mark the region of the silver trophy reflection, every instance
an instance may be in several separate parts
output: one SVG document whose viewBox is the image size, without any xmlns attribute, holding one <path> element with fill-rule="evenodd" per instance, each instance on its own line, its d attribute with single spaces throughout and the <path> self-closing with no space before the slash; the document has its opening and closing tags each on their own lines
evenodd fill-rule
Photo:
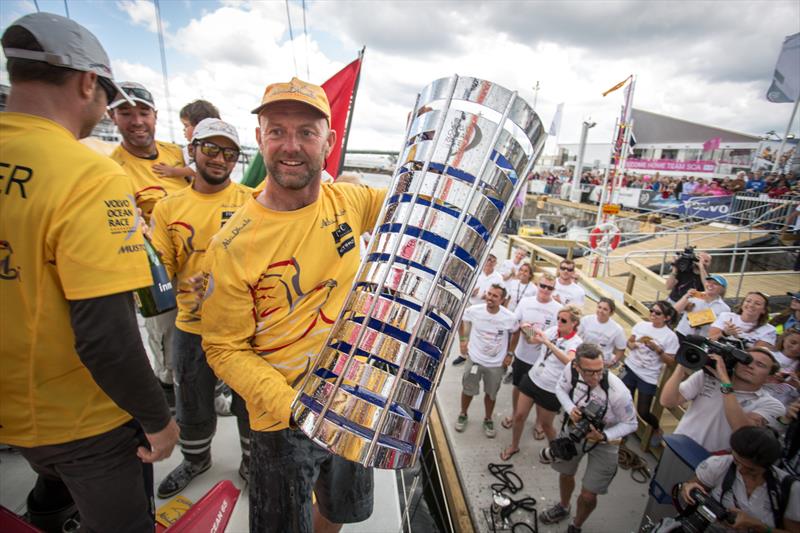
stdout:
<svg viewBox="0 0 800 533">
<path fill-rule="evenodd" d="M 342 310 L 292 406 L 295 422 L 311 439 L 333 453 L 366 466 L 391 469 L 410 467 L 416 460 L 450 345 L 457 333 L 458 322 L 483 263 L 547 138 L 537 115 L 518 94 L 485 80 L 455 76 L 434 81 L 418 95 L 394 175 L 370 244 Z"/>
</svg>

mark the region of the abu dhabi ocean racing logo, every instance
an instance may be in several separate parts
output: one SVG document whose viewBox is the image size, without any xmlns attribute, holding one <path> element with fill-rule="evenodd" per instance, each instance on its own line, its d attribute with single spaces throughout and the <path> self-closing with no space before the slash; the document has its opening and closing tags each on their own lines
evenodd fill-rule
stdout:
<svg viewBox="0 0 800 533">
<path fill-rule="evenodd" d="M 5 240 L 0 240 L 0 279 L 9 280 L 20 279 L 20 267 L 12 267 L 12 258 L 13 250 L 11 244 Z"/>
</svg>

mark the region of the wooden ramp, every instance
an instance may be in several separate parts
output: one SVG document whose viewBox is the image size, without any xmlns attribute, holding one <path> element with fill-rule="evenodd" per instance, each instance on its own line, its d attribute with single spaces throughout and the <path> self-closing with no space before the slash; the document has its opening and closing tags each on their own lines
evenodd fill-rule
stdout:
<svg viewBox="0 0 800 533">
<path fill-rule="evenodd" d="M 657 250 L 671 250 L 680 249 L 687 246 L 695 246 L 700 250 L 716 250 L 735 247 L 737 242 L 741 244 L 751 240 L 767 236 L 771 232 L 763 230 L 752 230 L 732 231 L 710 224 L 693 227 L 685 232 L 677 233 L 668 233 L 645 240 L 617 248 L 609 254 L 610 260 L 607 273 L 611 276 L 625 275 L 629 271 L 623 258 L 633 253 L 631 257 L 641 264 L 648 268 L 657 266 L 664 262 L 670 262 L 674 256 L 672 252 L 662 253 L 651 253 Z M 588 265 L 589 257 L 584 257 L 577 261 L 585 271 Z"/>
</svg>

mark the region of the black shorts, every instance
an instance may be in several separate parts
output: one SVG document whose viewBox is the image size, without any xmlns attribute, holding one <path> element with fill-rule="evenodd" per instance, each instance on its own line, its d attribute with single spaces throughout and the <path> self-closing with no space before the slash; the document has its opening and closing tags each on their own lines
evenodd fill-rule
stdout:
<svg viewBox="0 0 800 533">
<path fill-rule="evenodd" d="M 532 365 L 521 360 L 515 357 L 512 364 L 512 381 L 514 386 L 519 387 L 522 380 L 528 373 Z"/>
<path fill-rule="evenodd" d="M 541 388 L 534 384 L 527 373 L 523 378 L 519 386 L 520 391 L 527 396 L 533 399 L 534 403 L 549 411 L 556 413 L 561 409 L 561 405 L 556 395 Z"/>
</svg>

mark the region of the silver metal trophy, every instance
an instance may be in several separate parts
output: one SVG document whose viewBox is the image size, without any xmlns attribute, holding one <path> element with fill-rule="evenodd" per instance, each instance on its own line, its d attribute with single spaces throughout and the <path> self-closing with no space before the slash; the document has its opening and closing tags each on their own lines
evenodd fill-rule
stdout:
<svg viewBox="0 0 800 533">
<path fill-rule="evenodd" d="M 333 453 L 366 466 L 391 469 L 411 467 L 416 460 L 448 352 L 471 291 L 492 244 L 543 147 L 546 138 L 540 120 L 531 107 L 515 93 L 485 80 L 455 76 L 435 81 L 419 93 L 405 136 L 398 163 L 369 247 L 342 310 L 314 366 L 307 375 L 291 409 L 296 423 L 311 439 Z"/>
</svg>

